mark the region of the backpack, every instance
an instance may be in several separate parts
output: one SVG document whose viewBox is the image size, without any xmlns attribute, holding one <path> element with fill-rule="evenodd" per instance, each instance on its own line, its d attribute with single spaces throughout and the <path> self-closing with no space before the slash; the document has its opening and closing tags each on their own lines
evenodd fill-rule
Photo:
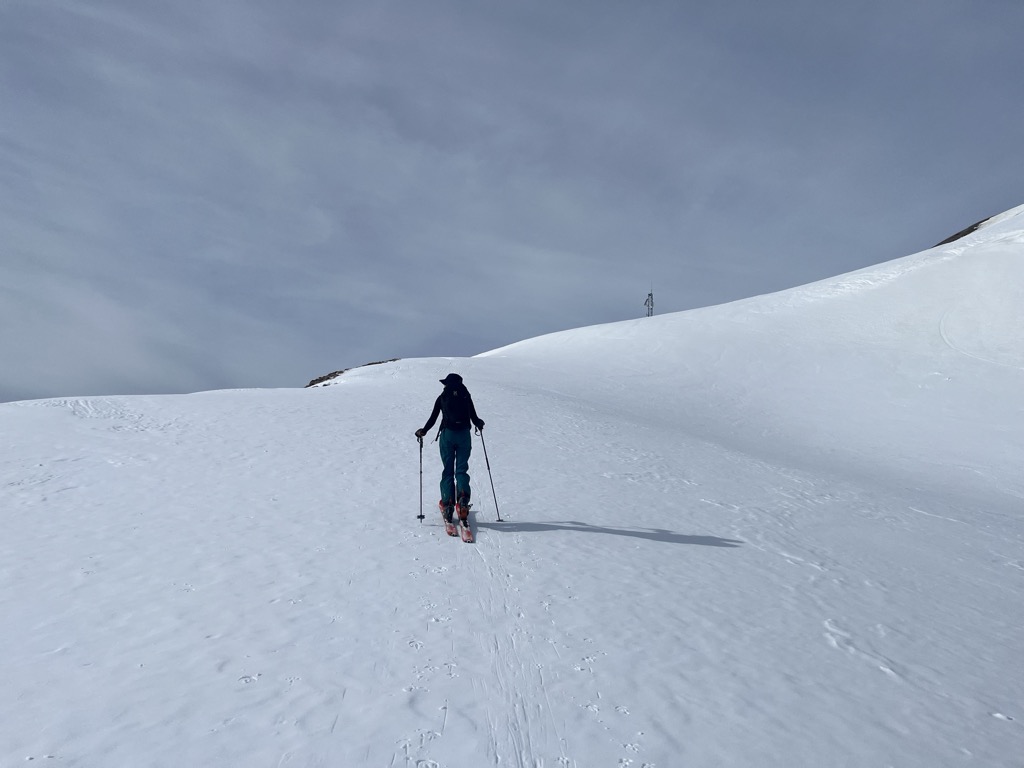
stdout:
<svg viewBox="0 0 1024 768">
<path fill-rule="evenodd" d="M 471 425 L 472 403 L 470 395 L 464 387 L 457 386 L 452 388 L 446 388 L 442 394 L 442 408 L 444 427 L 452 429 L 468 429 Z"/>
</svg>

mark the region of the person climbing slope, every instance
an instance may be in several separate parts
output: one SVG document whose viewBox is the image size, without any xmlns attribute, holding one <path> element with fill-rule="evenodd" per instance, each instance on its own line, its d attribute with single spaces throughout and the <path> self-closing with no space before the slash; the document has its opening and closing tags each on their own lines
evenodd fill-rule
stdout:
<svg viewBox="0 0 1024 768">
<path fill-rule="evenodd" d="M 462 525 L 467 524 L 471 493 L 468 463 L 472 448 L 471 425 L 481 431 L 485 422 L 477 415 L 472 398 L 459 374 L 451 373 L 439 382 L 445 387 L 437 398 L 429 418 L 424 426 L 415 432 L 416 437 L 422 439 L 433 426 L 440 413 L 442 417 L 438 437 L 442 467 L 439 507 L 446 524 L 452 524 L 456 508 Z"/>
</svg>

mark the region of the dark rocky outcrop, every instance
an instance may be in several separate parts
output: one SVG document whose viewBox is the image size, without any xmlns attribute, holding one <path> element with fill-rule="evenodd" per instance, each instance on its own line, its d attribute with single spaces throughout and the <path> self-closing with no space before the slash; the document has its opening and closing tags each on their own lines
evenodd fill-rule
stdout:
<svg viewBox="0 0 1024 768">
<path fill-rule="evenodd" d="M 350 368 L 336 371 L 314 379 L 307 384 L 305 388 L 321 385 L 325 385 L 346 372 L 355 368 Z M 354 366 L 357 368 L 383 364 L 397 361 L 401 358 L 393 358 L 391 359 L 378 361 L 367 363 L 361 366 Z"/>
<path fill-rule="evenodd" d="M 974 232 L 983 224 L 992 217 L 988 217 L 962 230 L 938 243 L 933 248 L 951 243 L 961 238 Z"/>
</svg>

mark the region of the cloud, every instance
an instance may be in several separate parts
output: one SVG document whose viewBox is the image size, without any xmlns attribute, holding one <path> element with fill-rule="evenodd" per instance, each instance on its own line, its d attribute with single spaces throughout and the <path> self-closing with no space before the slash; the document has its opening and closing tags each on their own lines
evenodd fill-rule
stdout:
<svg viewBox="0 0 1024 768">
<path fill-rule="evenodd" d="M 967 223 L 1020 203 L 1014 164 L 1024 109 L 1015 95 L 1021 56 L 1009 30 L 1024 11 L 1008 3 L 997 12 L 947 0 L 922 9 L 882 3 L 835 8 L 812 2 L 624 5 L 617 3 L 302 3 L 182 2 L 160 7 L 117 0 L 82 3 L 39 0 L 0 5 L 0 228 L 0 276 L 6 289 L 0 355 L 18 362 L 0 376 L 0 397 L 299 384 L 321 373 L 383 357 L 471 354 L 543 332 L 640 315 L 652 283 L 662 311 L 715 303 L 813 280 L 924 248 Z"/>
</svg>

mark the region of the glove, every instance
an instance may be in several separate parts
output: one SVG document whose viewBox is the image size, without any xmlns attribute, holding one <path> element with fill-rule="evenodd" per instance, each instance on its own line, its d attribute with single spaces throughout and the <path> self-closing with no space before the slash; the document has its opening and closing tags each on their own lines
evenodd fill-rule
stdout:
<svg viewBox="0 0 1024 768">
<path fill-rule="evenodd" d="M 475 425 L 478 430 L 482 430 L 485 422 L 481 419 L 478 419 L 475 423 Z"/>
<path fill-rule="evenodd" d="M 416 430 L 415 435 L 417 438 L 421 438 L 421 439 L 425 436 L 425 432 L 422 428 Z"/>
</svg>

